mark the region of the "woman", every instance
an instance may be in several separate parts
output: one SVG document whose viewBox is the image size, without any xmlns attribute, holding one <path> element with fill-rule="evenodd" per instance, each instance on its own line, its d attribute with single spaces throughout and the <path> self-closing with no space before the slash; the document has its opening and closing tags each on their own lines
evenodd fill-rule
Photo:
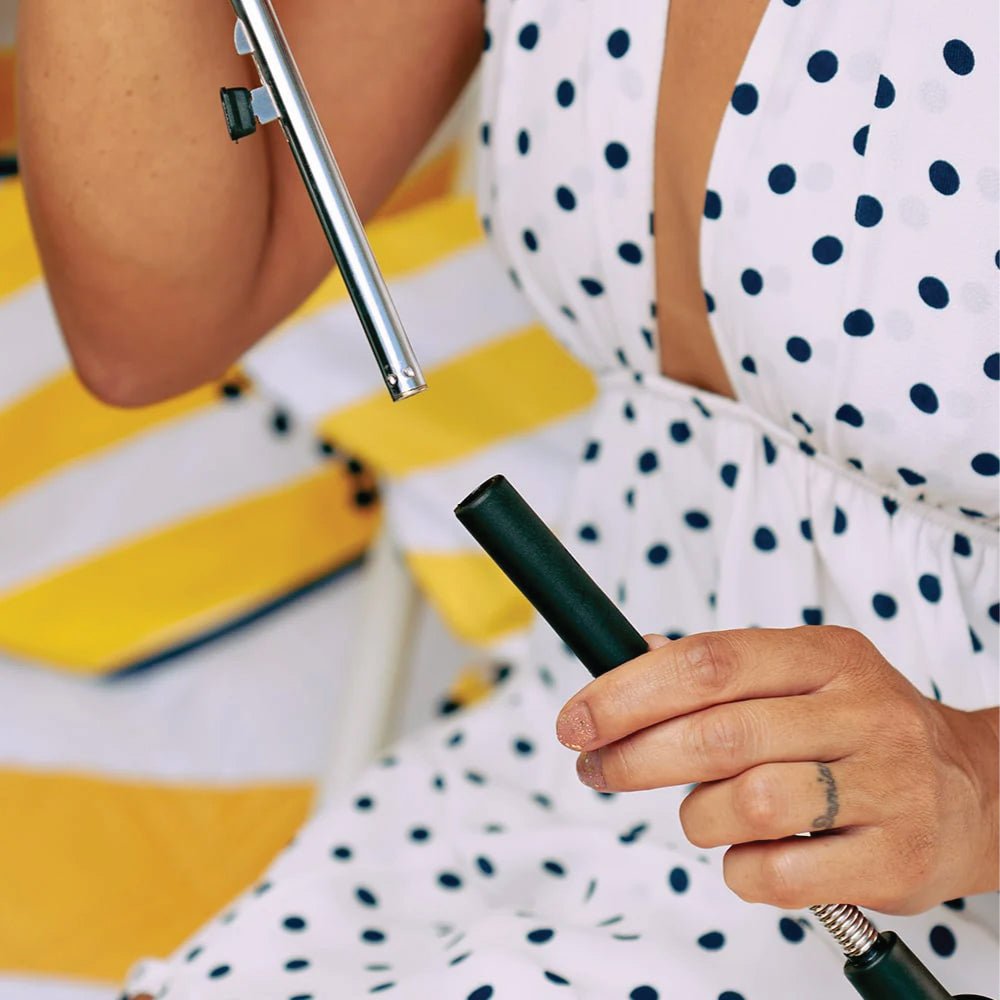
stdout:
<svg viewBox="0 0 1000 1000">
<path fill-rule="evenodd" d="M 682 638 L 649 637 L 651 652 L 581 689 L 580 670 L 541 628 L 533 656 L 487 705 L 414 738 L 364 775 L 352 796 L 311 823 L 261 884 L 167 961 L 144 962 L 132 975 L 130 993 L 192 997 L 595 997 L 741 999 L 847 996 L 834 953 L 802 911 L 811 903 L 846 899 L 881 912 L 955 993 L 991 986 L 997 942 L 965 897 L 997 889 L 997 377 L 997 10 L 995 4 L 748 2 L 736 5 L 495 0 L 485 8 L 471 0 L 415 6 L 345 1 L 280 10 L 363 211 L 377 204 L 465 80 L 484 38 L 481 198 L 485 226 L 545 322 L 595 369 L 603 386 L 569 514 L 575 551 L 636 624 Z M 23 23 L 25 154 L 29 190 L 57 306 L 82 376 L 105 398 L 130 405 L 179 391 L 221 369 L 298 301 L 321 274 L 326 256 L 288 159 L 271 148 L 228 156 L 207 91 L 247 70 L 223 64 L 227 5 L 97 3 L 82 39 L 57 0 L 26 0 Z M 59 163 L 67 140 L 84 145 L 78 164 Z M 172 88 L 170 101 L 151 101 L 153 81 Z M 330 41 L 350 37 L 351 47 L 324 59 Z M 66 113 L 76 100 L 101 127 Z"/>
</svg>

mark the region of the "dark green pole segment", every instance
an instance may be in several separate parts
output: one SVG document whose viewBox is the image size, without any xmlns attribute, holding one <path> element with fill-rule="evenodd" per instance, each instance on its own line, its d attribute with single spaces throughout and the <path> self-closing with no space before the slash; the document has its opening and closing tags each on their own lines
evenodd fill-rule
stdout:
<svg viewBox="0 0 1000 1000">
<path fill-rule="evenodd" d="M 951 993 L 946 990 L 894 932 L 887 931 L 879 934 L 879 942 L 866 954 L 856 959 L 848 959 L 844 966 L 844 973 L 856 991 L 866 1000 L 953 1000 Z M 982 997 L 967 996 L 963 1000 L 986 1000 Z"/>
<path fill-rule="evenodd" d="M 455 508 L 456 516 L 490 556 L 595 677 L 649 650 L 646 642 L 509 482 L 502 476 L 494 476 L 479 487 Z"/>
</svg>

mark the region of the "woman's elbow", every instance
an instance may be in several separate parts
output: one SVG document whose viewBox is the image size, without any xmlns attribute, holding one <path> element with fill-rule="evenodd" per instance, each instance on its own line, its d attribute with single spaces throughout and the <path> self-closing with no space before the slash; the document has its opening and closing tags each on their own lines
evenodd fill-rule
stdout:
<svg viewBox="0 0 1000 1000">
<path fill-rule="evenodd" d="M 148 330 L 141 331 L 135 326 L 116 330 L 104 324 L 99 331 L 85 329 L 80 323 L 63 325 L 64 335 L 78 379 L 92 395 L 107 405 L 122 408 L 136 408 L 151 405 L 182 394 L 220 376 L 228 366 L 209 364 L 205 359 L 193 358 L 176 342 L 165 344 Z M 187 333 L 197 335 L 197 331 L 189 329 Z"/>
</svg>

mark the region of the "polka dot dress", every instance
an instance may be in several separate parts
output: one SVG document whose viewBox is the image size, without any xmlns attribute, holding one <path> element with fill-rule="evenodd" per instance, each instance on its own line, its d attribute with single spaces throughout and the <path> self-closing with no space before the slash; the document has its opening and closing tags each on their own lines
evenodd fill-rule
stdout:
<svg viewBox="0 0 1000 1000">
<path fill-rule="evenodd" d="M 483 221 L 520 285 L 554 332 L 598 373 L 602 389 L 566 524 L 573 549 L 640 629 L 675 635 L 724 627 L 844 624 L 859 628 L 923 692 L 965 710 L 996 704 L 998 459 L 997 4 L 772 0 L 740 76 L 715 150 L 704 206 L 701 267 L 707 308 L 738 402 L 691 390 L 658 374 L 653 267 L 653 135 L 667 4 L 592 0 L 492 0 L 486 33 L 481 186 Z M 490 701 L 403 744 L 363 775 L 353 794 L 311 823 L 259 884 L 167 961 L 140 964 L 129 987 L 159 996 L 229 1000 L 387 996 L 471 1000 L 577 997 L 595 1000 L 830 1000 L 851 996 L 833 947 L 806 914 L 744 904 L 723 885 L 719 851 L 701 852 L 685 842 L 677 817 L 682 788 L 608 796 L 582 787 L 552 731 L 560 705 L 589 679 L 541 626 L 532 653 Z M 957 900 L 919 916 L 886 920 L 954 992 L 983 990 L 995 982 L 996 938 L 977 918 L 975 901 Z"/>
</svg>

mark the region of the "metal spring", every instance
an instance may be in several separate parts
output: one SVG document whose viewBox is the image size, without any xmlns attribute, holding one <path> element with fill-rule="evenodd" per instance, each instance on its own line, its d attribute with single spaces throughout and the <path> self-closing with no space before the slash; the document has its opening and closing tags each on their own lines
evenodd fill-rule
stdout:
<svg viewBox="0 0 1000 1000">
<path fill-rule="evenodd" d="M 857 907 L 847 904 L 821 904 L 809 908 L 832 934 L 847 956 L 856 957 L 866 954 L 878 941 L 878 932 L 872 923 Z"/>
</svg>

